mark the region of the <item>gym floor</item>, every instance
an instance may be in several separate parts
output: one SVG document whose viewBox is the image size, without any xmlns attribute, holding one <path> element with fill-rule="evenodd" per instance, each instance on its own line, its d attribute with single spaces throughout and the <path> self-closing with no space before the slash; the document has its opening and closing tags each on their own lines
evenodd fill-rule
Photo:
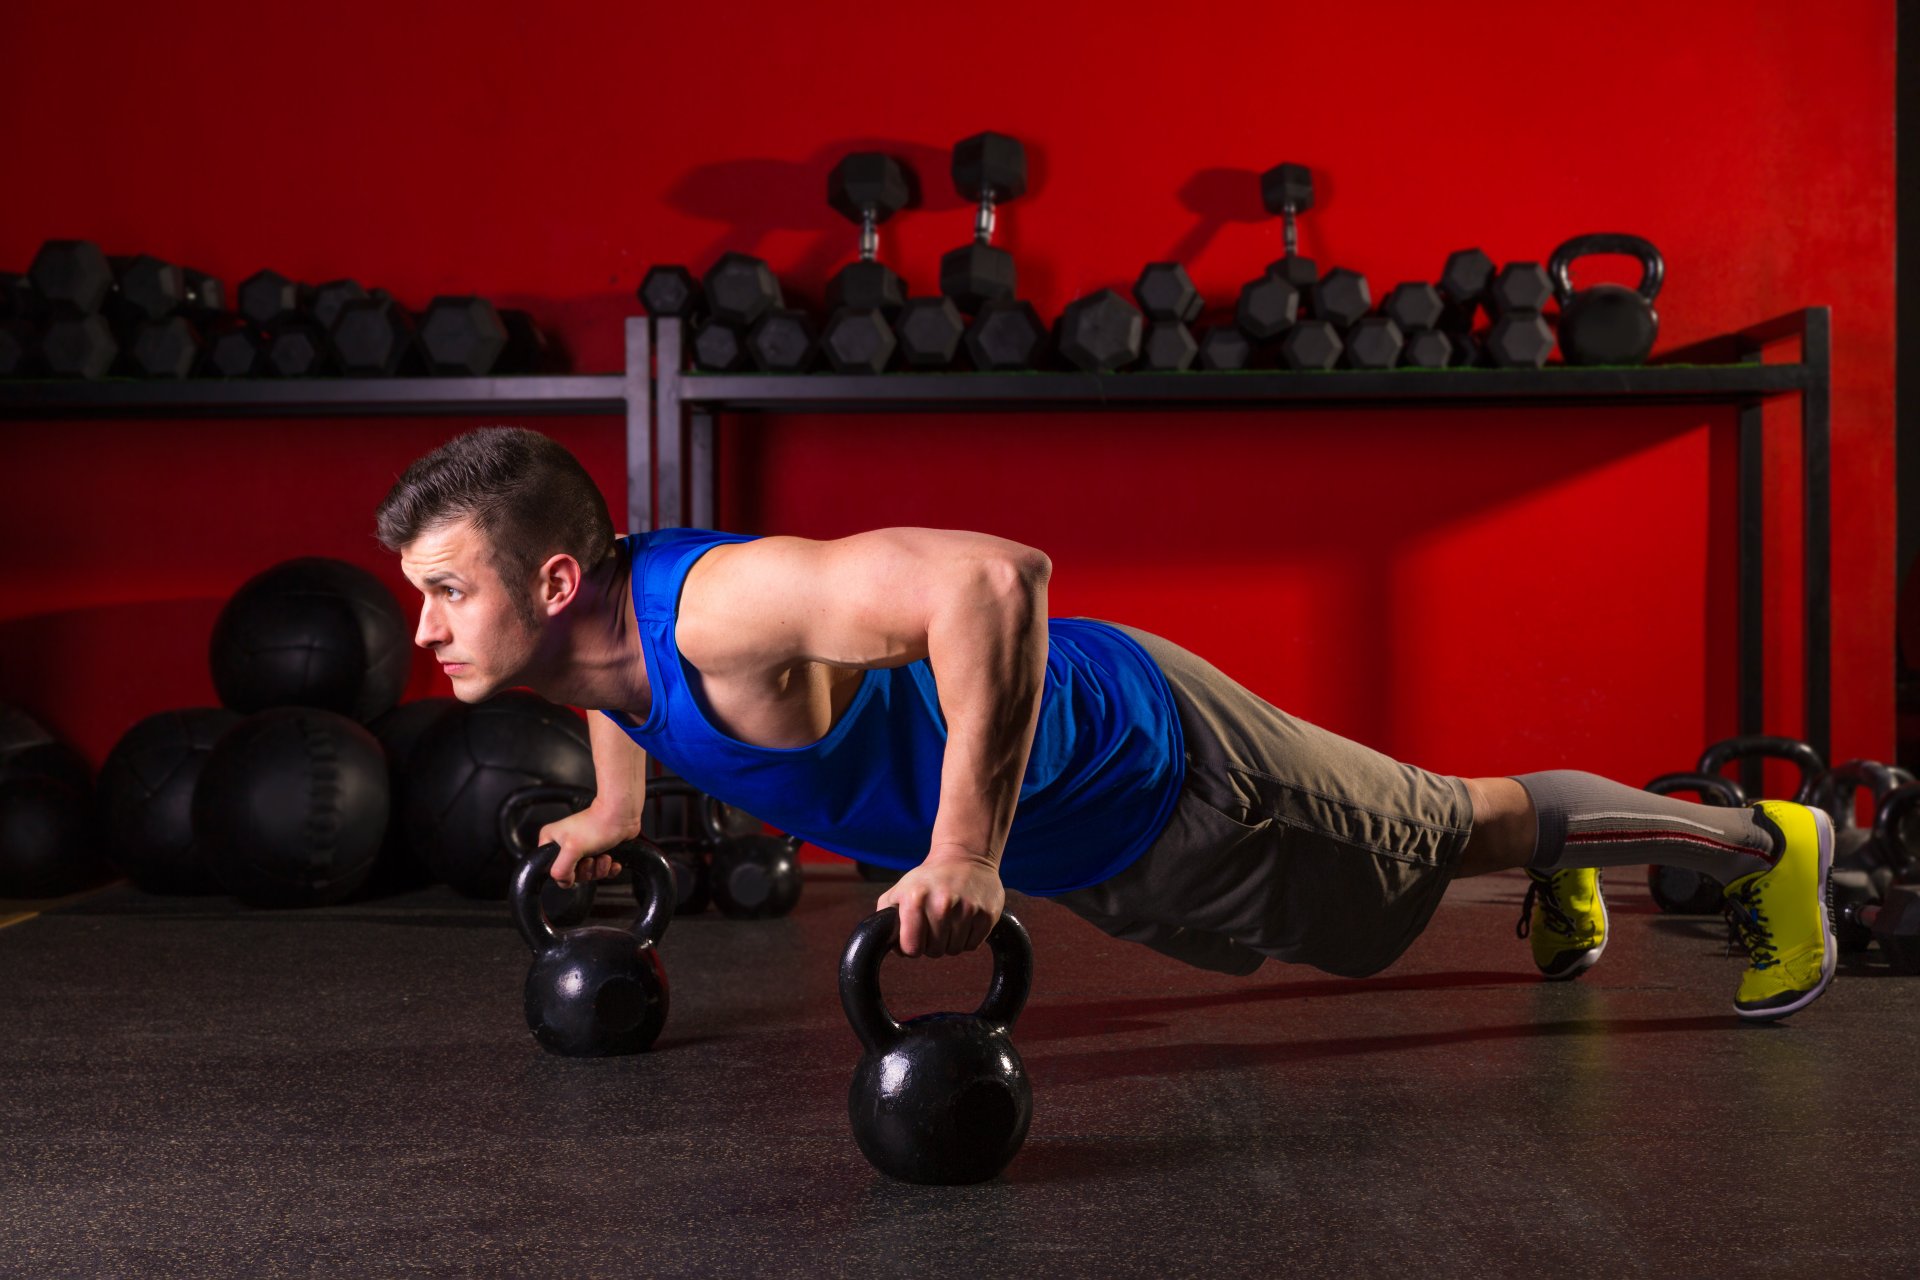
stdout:
<svg viewBox="0 0 1920 1280">
<path fill-rule="evenodd" d="M 219 899 L 150 898 L 119 884 L 0 928 L 0 1081 L 0 1274 L 31 1276 L 526 1274 L 620 1276 L 959 1274 L 1350 1275 L 1386 1267 L 1479 1274 L 1912 1275 L 1919 1271 L 1914 1162 L 1920 1131 L 1920 985 L 1873 965 L 1850 967 L 1814 1008 L 1776 1027 L 1739 1026 L 1729 1007 L 1739 970 L 1719 921 L 1659 916 L 1635 874 L 1613 873 L 1608 954 L 1579 982 L 1541 983 L 1513 929 L 1524 880 L 1509 874 L 1458 883 L 1415 948 L 1384 976 L 1354 982 L 1272 963 L 1249 979 L 1210 975 L 1103 936 L 1051 903 L 1011 897 L 1036 946 L 1036 989 L 1013 1035 L 1035 1083 L 1035 1120 L 1025 1148 L 999 1181 L 961 1189 L 896 1185 L 869 1169 L 849 1136 L 844 1097 L 859 1050 L 837 1003 L 837 955 L 877 890 L 840 866 L 812 868 L 801 905 L 785 920 L 679 919 L 663 941 L 673 1009 L 654 1051 L 629 1059 L 561 1060 L 534 1045 L 519 1006 L 528 955 L 499 904 L 472 903 L 443 888 L 316 911 L 251 913 Z M 990 964 L 984 952 L 938 962 L 887 960 L 882 982 L 896 1016 L 978 1004 Z M 631 899 L 615 888 L 598 909 L 612 923 Z"/>
</svg>

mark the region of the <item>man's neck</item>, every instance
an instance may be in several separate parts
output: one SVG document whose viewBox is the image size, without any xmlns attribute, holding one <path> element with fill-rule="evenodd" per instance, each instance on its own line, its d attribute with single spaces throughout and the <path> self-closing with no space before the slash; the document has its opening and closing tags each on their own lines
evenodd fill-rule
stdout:
<svg viewBox="0 0 1920 1280">
<path fill-rule="evenodd" d="M 624 547 L 582 584 L 581 608 L 567 635 L 567 653 L 556 658 L 554 678 L 544 682 L 540 692 L 551 700 L 585 708 L 634 711 L 650 705 L 650 689 L 631 591 L 631 558 Z"/>
</svg>

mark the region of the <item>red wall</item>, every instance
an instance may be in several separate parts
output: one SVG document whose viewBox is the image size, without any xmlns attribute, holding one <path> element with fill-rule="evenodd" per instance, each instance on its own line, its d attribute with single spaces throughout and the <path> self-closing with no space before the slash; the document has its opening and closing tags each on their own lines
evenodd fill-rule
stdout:
<svg viewBox="0 0 1920 1280">
<path fill-rule="evenodd" d="M 1541 259 L 1570 234 L 1619 229 L 1651 237 L 1667 255 L 1662 345 L 1739 328 L 1811 303 L 1834 307 L 1836 754 L 1887 757 L 1892 749 L 1893 4 L 1878 0 L 1756 6 L 1727 0 L 1556 8 L 1534 4 L 1336 6 L 1209 5 L 1167 23 L 1165 6 L 1041 5 L 974 18 L 951 6 L 837 8 L 755 0 L 723 6 L 327 5 L 76 6 L 25 0 L 0 15 L 10 179 L 0 210 L 0 265 L 24 267 L 42 237 L 84 236 L 239 278 L 266 264 L 307 280 L 350 274 L 419 305 L 436 292 L 478 290 L 544 316 L 588 371 L 615 368 L 634 286 L 651 261 L 707 263 L 725 247 L 762 253 L 812 303 L 856 237 L 822 200 L 825 171 L 849 148 L 886 147 L 917 167 L 928 198 L 884 228 L 883 254 L 923 293 L 972 220 L 945 180 L 947 146 L 982 127 L 1020 135 L 1032 157 L 1033 187 L 1000 220 L 1027 295 L 1049 316 L 1084 291 L 1128 283 L 1144 260 L 1178 256 L 1218 305 L 1280 250 L 1280 227 L 1259 211 L 1252 173 L 1283 159 L 1315 168 L 1320 205 L 1302 221 L 1303 252 L 1367 272 L 1379 297 L 1397 279 L 1433 279 L 1450 249 L 1478 243 L 1499 259 Z M 1429 768 L 1478 774 L 1574 765 L 1640 783 L 1733 729 L 1732 410 L 1655 410 L 751 419 L 726 423 L 723 525 L 824 537 L 895 523 L 983 529 L 1042 547 L 1054 560 L 1053 611 L 1129 620 L 1189 645 L 1279 704 Z M 250 572 L 298 553 L 343 556 L 404 584 L 370 536 L 372 508 L 408 460 L 472 422 L 419 420 L 0 424 L 0 699 L 23 702 L 98 758 L 138 715 L 212 698 L 204 647 L 219 601 Z M 1800 731 L 1797 456 L 1792 407 L 1769 410 L 1770 730 Z M 577 451 L 622 509 L 621 423 L 610 419 L 532 420 Z"/>
</svg>

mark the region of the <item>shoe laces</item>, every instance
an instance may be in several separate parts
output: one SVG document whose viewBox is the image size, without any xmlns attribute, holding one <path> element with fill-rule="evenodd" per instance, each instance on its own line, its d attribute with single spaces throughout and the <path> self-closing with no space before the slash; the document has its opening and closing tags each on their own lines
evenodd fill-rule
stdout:
<svg viewBox="0 0 1920 1280">
<path fill-rule="evenodd" d="M 1538 900 L 1550 930 L 1571 938 L 1575 932 L 1573 921 L 1554 893 L 1552 875 L 1537 879 L 1529 875 L 1529 885 L 1515 931 L 1516 937 L 1526 939 L 1530 936 L 1532 909 Z"/>
<path fill-rule="evenodd" d="M 1730 888 L 1723 894 L 1723 913 L 1730 929 L 1726 955 L 1731 955 L 1735 940 L 1744 945 L 1754 969 L 1763 970 L 1777 964 L 1771 927 L 1760 907 L 1759 894 L 1756 887 L 1749 885 L 1736 890 Z"/>
</svg>

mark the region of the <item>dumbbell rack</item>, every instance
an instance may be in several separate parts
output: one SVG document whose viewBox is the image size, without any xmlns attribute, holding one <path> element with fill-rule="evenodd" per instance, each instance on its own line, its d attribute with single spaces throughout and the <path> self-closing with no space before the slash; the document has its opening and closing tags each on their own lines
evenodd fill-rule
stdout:
<svg viewBox="0 0 1920 1280">
<path fill-rule="evenodd" d="M 1762 408 L 1767 400 L 1797 394 L 1803 462 L 1806 739 L 1827 759 L 1831 743 L 1831 623 L 1830 308 L 1809 307 L 1732 334 L 1660 353 L 1649 365 L 1629 367 L 1298 372 L 1278 371 L 1089 374 L 1076 372 L 840 374 L 709 374 L 684 369 L 681 320 L 654 321 L 657 508 L 631 527 L 711 526 L 718 509 L 713 420 L 720 413 L 886 412 L 890 413 L 1175 410 L 1286 411 L 1290 409 L 1561 406 L 1684 403 L 1733 405 L 1738 411 L 1738 732 L 1764 733 L 1763 491 Z M 1798 339 L 1798 363 L 1763 363 L 1766 348 Z M 1745 782 L 1758 795 L 1759 779 L 1750 773 Z"/>
<path fill-rule="evenodd" d="M 1769 400 L 1797 394 L 1803 459 L 1806 739 L 1826 758 L 1831 738 L 1830 310 L 1813 306 L 1744 330 L 1660 354 L 1652 364 L 1637 367 L 1296 372 L 1085 373 L 707 374 L 685 370 L 680 320 L 627 319 L 623 374 L 409 379 L 0 381 L 0 420 L 87 417 L 175 417 L 625 414 L 629 530 L 712 525 L 717 509 L 713 422 L 719 413 L 891 412 L 895 413 L 1162 410 L 1280 411 L 1311 408 L 1583 406 L 1640 403 L 1728 404 L 1739 411 L 1738 630 L 1739 733 L 1764 732 L 1763 490 L 1762 407 Z M 1765 348 L 1798 339 L 1798 363 L 1763 363 Z"/>
</svg>

